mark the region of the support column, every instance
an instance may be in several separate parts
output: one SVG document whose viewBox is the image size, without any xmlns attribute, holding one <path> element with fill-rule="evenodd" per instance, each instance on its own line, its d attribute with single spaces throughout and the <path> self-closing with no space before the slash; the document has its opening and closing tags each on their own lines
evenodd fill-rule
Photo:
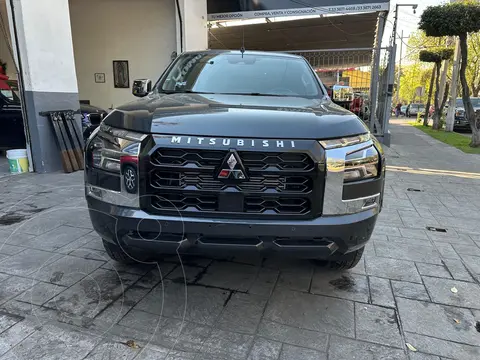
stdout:
<svg viewBox="0 0 480 360">
<path fill-rule="evenodd" d="M 40 116 L 38 112 L 58 110 L 79 110 L 79 101 L 73 49 L 68 0 L 6 0 L 11 30 L 12 42 L 22 82 L 24 94 L 24 104 L 27 119 L 24 119 L 30 141 L 30 148 L 35 171 L 40 173 L 57 171 L 62 169 L 59 151 L 52 127 L 48 118 Z M 80 126 L 80 118 L 77 125 Z"/>
<path fill-rule="evenodd" d="M 370 92 L 370 121 L 369 125 L 371 133 L 375 133 L 375 125 L 379 125 L 377 117 L 377 110 L 379 90 L 378 91 L 379 83 L 380 57 L 381 51 L 381 45 L 384 32 L 385 25 L 385 21 L 387 16 L 387 12 L 382 12 L 378 15 L 375 39 L 373 52 L 372 65 L 371 81 Z"/>
<path fill-rule="evenodd" d="M 207 50 L 208 46 L 207 11 L 207 0 L 175 0 L 176 4 L 177 38 L 177 54 L 187 51 Z"/>
</svg>

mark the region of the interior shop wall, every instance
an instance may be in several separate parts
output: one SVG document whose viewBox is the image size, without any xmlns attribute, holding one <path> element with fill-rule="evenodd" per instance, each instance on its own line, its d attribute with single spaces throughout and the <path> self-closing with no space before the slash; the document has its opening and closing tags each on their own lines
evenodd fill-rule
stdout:
<svg viewBox="0 0 480 360">
<path fill-rule="evenodd" d="M 9 27 L 8 21 L 8 17 L 5 0 L 0 0 L 0 13 L 5 25 L 5 29 L 8 38 L 6 40 L 3 31 L 0 31 L 0 60 L 7 63 L 7 76 L 13 80 L 17 79 L 17 76 L 14 61 L 11 54 L 9 50 L 9 44 L 11 44 L 10 32 Z"/>
<path fill-rule="evenodd" d="M 174 0 L 69 0 L 75 60 L 80 100 L 90 100 L 91 104 L 107 109 L 134 100 L 131 90 L 133 80 L 140 78 L 150 78 L 154 83 L 170 63 L 172 51 L 176 51 L 176 13 Z M 114 88 L 113 60 L 128 60 L 130 88 Z M 105 74 L 105 83 L 97 83 L 95 79 L 95 73 Z"/>
</svg>

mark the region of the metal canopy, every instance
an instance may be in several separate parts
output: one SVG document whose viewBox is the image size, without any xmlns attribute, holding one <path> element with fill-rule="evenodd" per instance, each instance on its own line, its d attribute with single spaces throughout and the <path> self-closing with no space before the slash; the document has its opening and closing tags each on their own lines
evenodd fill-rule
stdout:
<svg viewBox="0 0 480 360">
<path fill-rule="evenodd" d="M 311 50 L 357 48 L 370 48 L 374 46 L 374 42 L 378 12 L 348 15 L 330 17 L 324 17 L 246 25 L 242 26 L 227 26 L 210 29 L 209 44 L 209 49 L 240 49 L 242 45 L 242 39 L 245 38 L 245 49 L 250 50 L 277 51 Z"/>
</svg>

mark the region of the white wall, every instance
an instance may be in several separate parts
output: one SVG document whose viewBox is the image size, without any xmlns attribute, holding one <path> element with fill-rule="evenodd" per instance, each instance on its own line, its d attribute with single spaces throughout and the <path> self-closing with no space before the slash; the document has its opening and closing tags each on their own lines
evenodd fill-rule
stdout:
<svg viewBox="0 0 480 360">
<path fill-rule="evenodd" d="M 183 23 L 183 34 L 184 38 L 183 45 L 183 51 L 189 51 L 206 50 L 208 46 L 207 11 L 207 0 L 179 0 Z M 177 33 L 177 46 L 180 47 L 180 39 Z M 177 26 L 177 32 L 180 25 L 178 21 Z M 176 51 L 180 52 L 180 48 Z"/>
<path fill-rule="evenodd" d="M 150 78 L 154 83 L 170 62 L 172 52 L 176 50 L 176 23 L 175 0 L 69 0 L 77 76 L 80 100 L 90 100 L 91 104 L 105 108 L 114 107 L 135 99 L 131 93 L 132 80 L 139 78 Z M 130 84 L 130 89 L 115 89 L 113 81 L 113 60 L 129 60 Z M 94 73 L 106 73 L 106 83 L 95 83 Z"/>
<path fill-rule="evenodd" d="M 77 93 L 77 86 L 74 63 L 68 4 L 68 0 L 13 0 L 13 5 L 15 9 L 20 52 L 22 63 L 24 85 L 26 91 L 45 92 L 54 92 Z"/>
</svg>

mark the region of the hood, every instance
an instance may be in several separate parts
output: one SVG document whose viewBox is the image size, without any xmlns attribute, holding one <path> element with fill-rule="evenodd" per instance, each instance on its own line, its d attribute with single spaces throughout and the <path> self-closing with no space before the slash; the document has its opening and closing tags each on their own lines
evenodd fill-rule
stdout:
<svg viewBox="0 0 480 360">
<path fill-rule="evenodd" d="M 120 107 L 111 112 L 104 121 L 107 125 L 141 132 L 171 135 L 183 135 L 229 137 L 312 139 L 323 139 L 350 136 L 366 133 L 368 129 L 358 117 L 346 110 L 334 104 L 328 99 L 312 99 L 288 97 L 206 94 L 192 94 L 179 93 L 175 94 L 152 94 L 139 100 Z"/>
</svg>

